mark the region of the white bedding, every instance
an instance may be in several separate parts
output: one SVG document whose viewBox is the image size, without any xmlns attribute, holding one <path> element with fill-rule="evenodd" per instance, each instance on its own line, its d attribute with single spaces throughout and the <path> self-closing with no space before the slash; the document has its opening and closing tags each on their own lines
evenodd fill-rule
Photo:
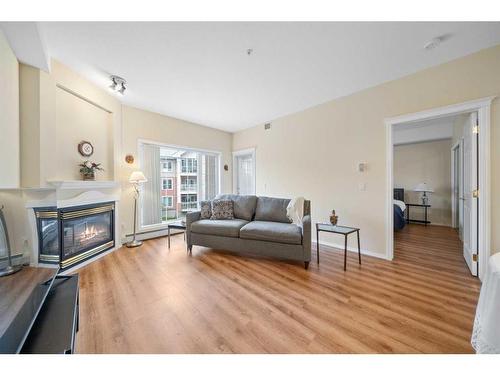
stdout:
<svg viewBox="0 0 500 375">
<path fill-rule="evenodd" d="M 404 202 L 399 200 L 394 199 L 393 202 L 395 204 L 399 206 L 403 212 L 406 210 L 406 206 Z"/>
</svg>

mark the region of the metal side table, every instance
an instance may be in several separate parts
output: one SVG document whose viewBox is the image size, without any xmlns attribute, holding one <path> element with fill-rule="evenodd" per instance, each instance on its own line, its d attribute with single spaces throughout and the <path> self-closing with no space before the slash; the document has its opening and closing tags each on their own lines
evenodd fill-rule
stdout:
<svg viewBox="0 0 500 375">
<path fill-rule="evenodd" d="M 347 243 L 348 235 L 352 233 L 357 233 L 358 252 L 358 256 L 359 264 L 361 265 L 360 242 L 360 229 L 351 227 L 335 225 L 330 224 L 326 223 L 316 223 L 317 241 L 317 262 L 319 265 L 319 234 L 321 231 L 326 232 L 340 234 L 344 235 L 345 238 L 344 243 L 344 271 L 346 271 L 347 253 Z"/>
</svg>

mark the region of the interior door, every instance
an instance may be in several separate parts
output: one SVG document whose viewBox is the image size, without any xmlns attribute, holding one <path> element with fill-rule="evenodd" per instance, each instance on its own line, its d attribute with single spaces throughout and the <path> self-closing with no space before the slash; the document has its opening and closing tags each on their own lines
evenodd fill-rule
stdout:
<svg viewBox="0 0 500 375">
<path fill-rule="evenodd" d="M 253 152 L 249 152 L 247 153 L 240 153 L 235 155 L 235 177 L 236 175 L 235 184 L 235 193 L 241 195 L 255 195 L 255 170 L 254 165 L 255 161 Z"/>
<path fill-rule="evenodd" d="M 462 201 L 463 201 L 463 255 L 468 266 L 471 272 L 474 276 L 478 276 L 477 258 L 478 248 L 478 214 L 478 199 L 474 193 L 478 187 L 478 157 L 477 159 L 478 143 L 477 133 L 475 130 L 477 123 L 477 113 L 472 113 L 469 120 L 464 126 L 463 169 L 464 179 L 463 181 L 464 185 Z"/>
</svg>

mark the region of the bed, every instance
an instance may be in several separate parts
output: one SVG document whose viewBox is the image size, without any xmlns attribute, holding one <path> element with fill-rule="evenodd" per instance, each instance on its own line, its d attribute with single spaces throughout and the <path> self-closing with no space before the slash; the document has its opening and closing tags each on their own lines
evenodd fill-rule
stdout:
<svg viewBox="0 0 500 375">
<path fill-rule="evenodd" d="M 394 221 L 394 230 L 400 230 L 404 228 L 406 224 L 405 215 L 406 206 L 404 202 L 404 188 L 394 188 L 393 195 L 393 199 Z"/>
</svg>

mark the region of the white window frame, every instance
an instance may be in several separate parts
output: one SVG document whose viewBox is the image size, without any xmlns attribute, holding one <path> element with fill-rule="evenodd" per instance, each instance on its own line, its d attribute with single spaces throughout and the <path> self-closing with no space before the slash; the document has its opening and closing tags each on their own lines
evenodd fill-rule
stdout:
<svg viewBox="0 0 500 375">
<path fill-rule="evenodd" d="M 188 151 L 213 155 L 217 156 L 218 179 L 217 190 L 217 194 L 220 194 L 222 190 L 222 151 L 216 150 L 196 148 L 185 146 L 165 143 L 144 139 L 137 139 L 137 147 L 139 158 L 139 168 L 144 170 L 144 159 L 142 155 L 142 145 L 147 144 L 173 149 L 176 149 L 180 151 Z M 177 219 L 168 220 L 160 224 L 154 225 L 148 225 L 144 226 L 141 221 L 142 216 L 141 211 L 138 215 L 138 223 L 139 231 L 161 230 L 166 229 L 167 225 L 171 222 L 177 221 Z M 202 195 L 200 193 L 201 185 L 198 178 L 197 191 L 196 193 L 198 197 Z M 143 195 L 142 193 L 139 202 L 139 210 L 142 210 L 142 199 Z M 197 164 L 197 174 L 199 178 L 199 169 Z"/>
</svg>

